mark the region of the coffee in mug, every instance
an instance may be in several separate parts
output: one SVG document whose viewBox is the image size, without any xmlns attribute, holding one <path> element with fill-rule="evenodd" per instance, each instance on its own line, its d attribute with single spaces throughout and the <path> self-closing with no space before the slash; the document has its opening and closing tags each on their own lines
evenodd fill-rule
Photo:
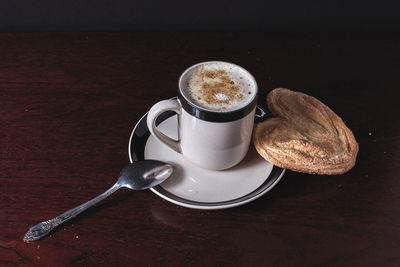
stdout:
<svg viewBox="0 0 400 267">
<path fill-rule="evenodd" d="M 218 61 L 211 61 L 197 64 L 189 68 L 180 76 L 179 83 L 178 98 L 161 101 L 154 105 L 147 114 L 147 122 L 149 130 L 154 137 L 177 152 L 196 165 L 203 168 L 214 170 L 221 170 L 229 168 L 240 162 L 246 154 L 250 144 L 257 101 L 257 84 L 252 75 L 242 67 L 231 63 Z M 167 111 L 175 111 L 178 115 L 178 132 L 179 140 L 172 139 L 162 133 L 156 128 L 155 121 L 160 114 Z"/>
<path fill-rule="evenodd" d="M 228 112 L 243 107 L 254 98 L 256 88 L 254 79 L 249 79 L 243 69 L 238 66 L 232 65 L 228 65 L 224 63 L 214 62 L 216 63 L 201 64 L 192 70 L 187 77 L 187 83 L 182 85 L 182 91 L 189 100 L 196 105 L 203 108 L 215 111 Z"/>
</svg>

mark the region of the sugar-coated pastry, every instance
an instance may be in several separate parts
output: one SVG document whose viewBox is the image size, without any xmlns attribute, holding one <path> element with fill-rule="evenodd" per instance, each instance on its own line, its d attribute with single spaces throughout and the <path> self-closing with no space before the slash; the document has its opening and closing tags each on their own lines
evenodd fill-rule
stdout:
<svg viewBox="0 0 400 267">
<path fill-rule="evenodd" d="M 253 132 L 253 142 L 258 153 L 264 158 L 275 165 L 295 171 L 317 174 L 326 174 L 330 175 L 341 174 L 351 169 L 355 164 L 356 158 L 358 151 L 358 145 L 352 132 L 344 123 L 341 118 L 325 105 L 314 97 L 301 93 L 282 88 L 278 88 L 271 91 L 267 97 L 268 108 L 275 117 L 269 119 L 256 125 Z"/>
</svg>

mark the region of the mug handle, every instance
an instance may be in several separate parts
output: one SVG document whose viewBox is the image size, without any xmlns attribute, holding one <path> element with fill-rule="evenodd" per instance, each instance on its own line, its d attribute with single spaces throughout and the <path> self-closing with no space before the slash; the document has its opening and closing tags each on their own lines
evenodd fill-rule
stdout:
<svg viewBox="0 0 400 267">
<path fill-rule="evenodd" d="M 178 153 L 182 153 L 180 144 L 180 140 L 175 140 L 167 136 L 158 130 L 155 123 L 159 115 L 167 111 L 172 111 L 177 113 L 178 115 L 181 114 L 181 109 L 182 107 L 180 103 L 177 99 L 170 99 L 164 100 L 159 102 L 152 106 L 147 115 L 147 125 L 150 132 L 154 137 Z"/>
</svg>

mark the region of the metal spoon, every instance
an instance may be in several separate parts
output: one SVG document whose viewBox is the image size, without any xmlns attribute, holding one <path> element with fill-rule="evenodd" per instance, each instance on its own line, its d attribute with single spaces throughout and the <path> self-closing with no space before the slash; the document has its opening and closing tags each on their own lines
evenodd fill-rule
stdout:
<svg viewBox="0 0 400 267">
<path fill-rule="evenodd" d="M 123 168 L 121 172 L 118 180 L 112 187 L 102 194 L 91 200 L 65 212 L 58 216 L 50 220 L 42 222 L 30 228 L 23 238 L 24 241 L 35 241 L 44 237 L 50 233 L 53 229 L 70 220 L 82 212 L 106 198 L 122 187 L 126 187 L 133 190 L 139 190 L 151 188 L 161 183 L 171 175 L 173 170 L 172 166 L 163 162 L 152 160 L 146 160 L 142 161 L 137 161 L 130 164 Z"/>
</svg>

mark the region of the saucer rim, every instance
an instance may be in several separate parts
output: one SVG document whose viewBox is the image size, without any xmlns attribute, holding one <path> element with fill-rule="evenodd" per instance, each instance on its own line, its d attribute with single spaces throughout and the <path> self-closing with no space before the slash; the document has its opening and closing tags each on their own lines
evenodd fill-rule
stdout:
<svg viewBox="0 0 400 267">
<path fill-rule="evenodd" d="M 158 185 L 149 189 L 160 197 L 172 203 L 183 207 L 195 209 L 208 210 L 214 210 L 231 208 L 243 205 L 253 201 L 257 199 L 265 194 L 271 190 L 275 185 L 279 183 L 284 174 L 286 170 L 277 166 L 273 165 L 271 172 L 267 176 L 262 184 L 252 191 L 242 196 L 230 200 L 214 202 L 205 202 L 195 201 L 177 196 Z M 133 136 L 141 122 L 147 117 L 148 112 L 146 112 L 136 123 L 130 135 L 128 146 L 128 151 L 129 159 L 131 163 L 137 160 L 133 160 L 132 151 L 132 142 Z M 264 113 L 266 112 L 258 105 L 255 107 L 259 109 Z M 172 116 L 176 114 L 174 113 L 167 117 L 162 120 L 163 121 Z M 270 178 L 275 174 L 275 179 L 270 181 Z M 145 148 L 147 142 L 148 136 L 144 145 Z M 145 125 L 148 132 L 148 129 L 146 123 Z"/>
</svg>

